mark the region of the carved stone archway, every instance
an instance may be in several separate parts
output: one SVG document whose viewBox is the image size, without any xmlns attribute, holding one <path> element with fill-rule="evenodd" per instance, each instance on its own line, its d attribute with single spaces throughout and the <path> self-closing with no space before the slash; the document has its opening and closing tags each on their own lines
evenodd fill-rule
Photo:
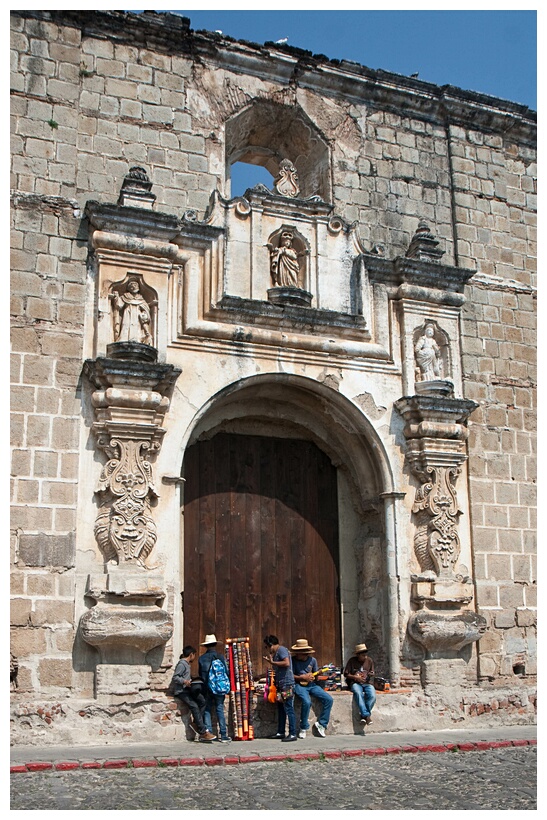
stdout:
<svg viewBox="0 0 547 820">
<path fill-rule="evenodd" d="M 370 422 L 352 402 L 333 389 L 309 379 L 281 374 L 269 374 L 249 378 L 230 386 L 215 396 L 201 410 L 185 443 L 185 450 L 197 441 L 209 440 L 220 432 L 307 440 L 314 443 L 326 454 L 337 471 L 338 479 L 341 620 L 343 658 L 348 657 L 357 641 L 364 635 L 373 646 L 383 673 L 397 680 L 399 664 L 399 636 L 397 606 L 396 558 L 386 545 L 394 542 L 395 517 L 392 509 L 396 502 L 388 460 Z"/>
</svg>

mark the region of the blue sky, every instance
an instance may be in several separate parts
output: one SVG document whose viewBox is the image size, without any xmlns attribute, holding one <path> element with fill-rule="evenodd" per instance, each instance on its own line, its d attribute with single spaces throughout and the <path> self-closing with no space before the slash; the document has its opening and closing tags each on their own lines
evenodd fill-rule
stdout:
<svg viewBox="0 0 547 820">
<path fill-rule="evenodd" d="M 449 84 L 524 104 L 536 110 L 536 10 L 490 10 L 377 10 L 307 11 L 269 10 L 265 11 L 192 9 L 183 11 L 168 9 L 172 13 L 181 13 L 190 18 L 192 29 L 220 30 L 231 37 L 262 43 L 287 37 L 289 44 L 334 58 L 352 60 L 373 69 L 379 68 L 405 75 L 418 73 L 420 79 L 441 85 Z"/>
</svg>

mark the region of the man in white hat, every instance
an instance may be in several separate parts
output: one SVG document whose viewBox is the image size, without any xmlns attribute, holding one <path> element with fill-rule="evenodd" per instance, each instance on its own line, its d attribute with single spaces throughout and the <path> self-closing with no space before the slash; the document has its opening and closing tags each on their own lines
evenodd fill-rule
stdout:
<svg viewBox="0 0 547 820">
<path fill-rule="evenodd" d="M 231 742 L 231 738 L 228 736 L 224 708 L 225 695 L 221 694 L 215 694 L 207 687 L 206 703 L 203 715 L 205 725 L 208 731 L 212 734 L 212 712 L 214 708 L 217 718 L 220 736 L 219 741 L 223 743 Z M 199 677 L 207 684 L 210 668 L 214 659 L 219 659 L 223 664 L 225 668 L 226 674 L 229 677 L 225 656 L 216 652 L 216 647 L 219 642 L 214 634 L 205 635 L 205 640 L 200 645 L 205 647 L 206 651 L 200 656 L 198 664 L 199 672 Z"/>
<path fill-rule="evenodd" d="M 293 670 L 295 681 L 295 694 L 301 699 L 300 726 L 298 737 L 304 739 L 309 728 L 309 715 L 312 703 L 311 697 L 317 698 L 321 703 L 321 713 L 319 719 L 315 722 L 314 727 L 320 737 L 325 737 L 333 702 L 332 696 L 317 684 L 318 663 L 315 657 L 313 657 L 314 649 L 308 643 L 307 639 L 298 639 L 291 649 L 293 656 Z"/>
<path fill-rule="evenodd" d="M 359 710 L 361 722 L 368 725 L 372 722 L 371 712 L 376 700 L 375 690 L 373 685 L 374 673 L 374 664 L 368 653 L 366 644 L 362 643 L 355 646 L 354 655 L 349 658 L 343 673 L 347 684 L 353 693 L 353 699 Z"/>
</svg>

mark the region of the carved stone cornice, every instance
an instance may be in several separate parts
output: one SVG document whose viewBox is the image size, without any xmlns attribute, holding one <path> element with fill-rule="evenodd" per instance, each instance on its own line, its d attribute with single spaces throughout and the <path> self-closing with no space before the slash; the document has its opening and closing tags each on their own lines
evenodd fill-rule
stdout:
<svg viewBox="0 0 547 820">
<path fill-rule="evenodd" d="M 173 215 L 149 210 L 139 207 L 108 203 L 101 203 L 90 199 L 86 204 L 84 212 L 94 230 L 103 231 L 158 241 L 169 242 L 175 238 L 178 232 L 180 223 L 179 218 Z"/>
</svg>

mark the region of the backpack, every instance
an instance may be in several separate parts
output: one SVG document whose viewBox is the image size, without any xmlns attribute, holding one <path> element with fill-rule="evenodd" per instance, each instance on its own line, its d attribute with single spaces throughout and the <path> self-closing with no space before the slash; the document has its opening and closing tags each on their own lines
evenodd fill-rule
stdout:
<svg viewBox="0 0 547 820">
<path fill-rule="evenodd" d="M 226 669 L 224 664 L 220 658 L 214 658 L 212 661 L 209 669 L 207 683 L 210 691 L 216 695 L 224 695 L 230 693 L 230 682 L 226 672 Z"/>
</svg>

